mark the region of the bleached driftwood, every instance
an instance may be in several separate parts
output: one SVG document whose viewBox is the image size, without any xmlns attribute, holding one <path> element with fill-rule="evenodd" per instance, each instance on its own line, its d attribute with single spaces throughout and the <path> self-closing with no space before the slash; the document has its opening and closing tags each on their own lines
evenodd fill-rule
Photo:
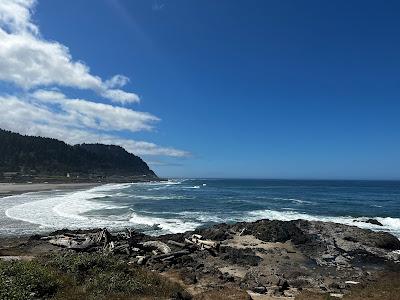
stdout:
<svg viewBox="0 0 400 300">
<path fill-rule="evenodd" d="M 193 241 L 186 238 L 185 237 L 184 241 L 189 244 L 195 244 Z"/>
<path fill-rule="evenodd" d="M 112 236 L 106 228 L 96 233 L 78 234 L 69 233 L 65 233 L 61 235 L 50 236 L 46 237 L 42 237 L 43 240 L 48 240 L 50 244 L 74 250 L 81 251 L 90 249 L 101 245 L 103 241 L 103 250 L 113 251 L 114 247 L 115 247 Z"/>
<path fill-rule="evenodd" d="M 105 228 L 97 232 L 83 233 L 68 233 L 41 238 L 49 241 L 51 244 L 78 251 L 102 251 L 106 253 L 112 252 L 115 253 L 125 253 L 130 256 L 133 253 L 140 254 L 143 256 L 137 256 L 139 264 L 144 264 L 149 260 L 171 260 L 183 255 L 186 255 L 197 250 L 206 250 L 215 255 L 215 250 L 219 249 L 219 243 L 211 240 L 207 240 L 198 234 L 194 234 L 185 239 L 183 243 L 169 240 L 168 244 L 181 248 L 181 250 L 173 252 L 166 243 L 156 240 L 141 242 L 142 236 L 128 229 L 124 232 L 113 235 Z"/>
<path fill-rule="evenodd" d="M 203 240 L 201 235 L 195 234 L 193 234 L 189 239 L 185 239 L 185 242 L 196 245 L 197 246 L 201 249 L 199 250 L 212 249 L 218 249 L 219 245 L 217 242 L 209 240 Z"/>
<path fill-rule="evenodd" d="M 149 241 L 141 243 L 142 247 L 145 248 L 156 250 L 164 254 L 167 254 L 171 252 L 171 248 L 166 244 L 162 242 L 158 241 Z"/>
<path fill-rule="evenodd" d="M 137 264 L 142 265 L 147 261 L 148 257 L 146 256 L 137 256 L 135 257 L 139 260 L 137 260 Z"/>
<path fill-rule="evenodd" d="M 63 247 L 74 250 L 84 250 L 92 247 L 97 245 L 95 241 L 92 237 L 89 236 L 85 238 L 76 237 L 62 236 L 56 236 L 48 241 L 50 242 L 48 243 L 58 246 Z"/>
<path fill-rule="evenodd" d="M 169 244 L 183 248 L 187 246 L 185 243 L 182 243 L 171 240 L 168 240 L 168 244 Z"/>
</svg>

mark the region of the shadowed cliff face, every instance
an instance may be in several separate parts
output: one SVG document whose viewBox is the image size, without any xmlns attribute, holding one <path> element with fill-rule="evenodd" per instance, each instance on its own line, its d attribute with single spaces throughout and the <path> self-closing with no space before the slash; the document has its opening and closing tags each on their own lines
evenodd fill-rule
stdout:
<svg viewBox="0 0 400 300">
<path fill-rule="evenodd" d="M 124 176 L 146 176 L 150 178 L 158 178 L 155 174 L 141 158 L 128 152 L 120 146 L 97 144 L 87 144 L 71 146 L 55 139 L 29 136 L 25 136 L 0 129 L 0 173 L 4 176 L 3 172 L 13 172 L 22 175 L 38 175 L 42 176 L 51 175 L 66 176 L 67 172 L 76 175 L 91 175 L 95 177 Z M 11 174 L 17 176 L 18 174 Z"/>
</svg>

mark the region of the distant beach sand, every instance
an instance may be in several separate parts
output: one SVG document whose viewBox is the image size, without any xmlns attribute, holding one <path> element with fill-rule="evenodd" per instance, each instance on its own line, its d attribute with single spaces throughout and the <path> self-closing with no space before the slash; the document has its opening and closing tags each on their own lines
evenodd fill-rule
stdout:
<svg viewBox="0 0 400 300">
<path fill-rule="evenodd" d="M 30 192 L 34 192 L 54 190 L 58 190 L 62 189 L 63 190 L 88 188 L 100 185 L 97 183 L 51 183 L 47 184 L 41 183 L 28 184 L 6 183 L 0 183 L 0 197 L 2 197 L 19 194 Z"/>
</svg>

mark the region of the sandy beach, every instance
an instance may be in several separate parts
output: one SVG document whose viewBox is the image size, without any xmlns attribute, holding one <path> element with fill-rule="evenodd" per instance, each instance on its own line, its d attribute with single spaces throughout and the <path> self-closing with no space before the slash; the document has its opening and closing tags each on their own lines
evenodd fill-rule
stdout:
<svg viewBox="0 0 400 300">
<path fill-rule="evenodd" d="M 54 190 L 70 190 L 88 188 L 100 185 L 97 183 L 51 183 L 47 184 L 43 183 L 25 184 L 11 183 L 0 183 L 0 197 L 2 197 L 19 194 L 30 192 L 34 192 Z"/>
</svg>

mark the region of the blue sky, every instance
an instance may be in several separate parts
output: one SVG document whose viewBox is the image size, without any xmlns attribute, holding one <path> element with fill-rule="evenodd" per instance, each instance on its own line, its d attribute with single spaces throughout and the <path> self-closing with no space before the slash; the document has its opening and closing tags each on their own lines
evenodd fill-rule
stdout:
<svg viewBox="0 0 400 300">
<path fill-rule="evenodd" d="M 49 78 L 33 81 L 37 76 L 18 70 L 11 62 L 4 67 L 0 62 L 0 108 L 5 111 L 0 126 L 27 134 L 39 134 L 60 138 L 70 143 L 85 141 L 85 133 L 90 141 L 117 142 L 145 158 L 159 175 L 178 177 L 310 178 L 375 179 L 400 179 L 400 3 L 396 1 L 185 1 L 139 1 L 107 0 L 97 1 L 21 0 L 21 13 L 7 19 L 3 16 L 11 11 L 3 7 L 2 27 L 8 44 L 12 35 L 21 40 L 30 35 L 46 47 L 55 42 L 67 48 L 66 53 L 44 52 L 48 55 L 70 56 L 65 69 L 54 69 Z M 28 129 L 11 121 L 5 122 L 14 106 L 20 108 L 23 121 L 33 125 Z M 71 79 L 65 74 L 76 61 L 91 69 Z M 46 107 L 27 120 L 25 111 L 39 108 Z M 29 69 L 22 62 L 17 66 L 23 70 Z M 71 122 L 79 122 L 79 128 L 72 127 Z M 109 79 L 121 73 L 112 84 Z M 8 54 L 19 52 L 10 47 Z M 16 73 L 11 78 L 9 69 Z"/>
</svg>

